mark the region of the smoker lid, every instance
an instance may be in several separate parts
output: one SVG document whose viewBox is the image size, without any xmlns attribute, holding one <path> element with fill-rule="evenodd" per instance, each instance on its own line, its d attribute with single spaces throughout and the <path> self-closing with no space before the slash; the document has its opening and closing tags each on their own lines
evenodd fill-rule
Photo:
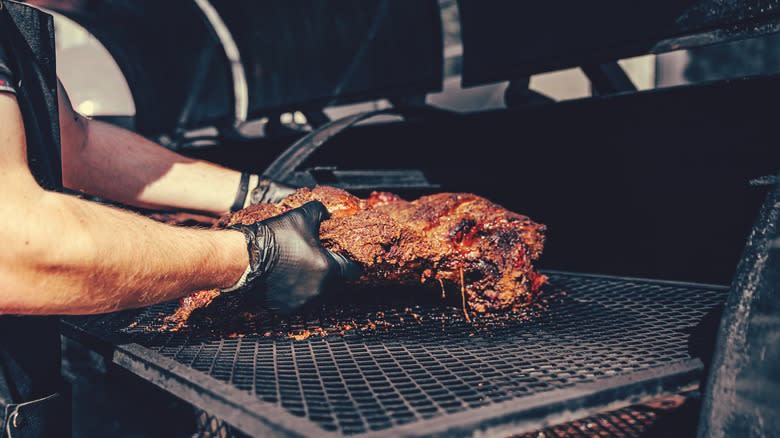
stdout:
<svg viewBox="0 0 780 438">
<path fill-rule="evenodd" d="M 116 60 L 126 77 L 136 102 L 138 130 L 147 134 L 170 132 L 176 127 L 191 90 L 198 84 L 203 85 L 201 94 L 190 114 L 190 124 L 241 122 L 247 118 L 290 109 L 318 109 L 328 103 L 346 100 L 367 100 L 418 95 L 441 89 L 443 59 L 439 11 L 437 1 L 394 2 L 387 0 L 287 1 L 219 0 L 171 1 L 143 0 L 32 0 L 34 4 L 62 12 L 78 22 L 99 38 Z M 203 74 L 201 64 L 208 67 Z"/>
<path fill-rule="evenodd" d="M 89 2 L 76 0 L 33 0 L 29 3 L 62 13 L 77 22 L 98 38 L 114 58 L 128 83 L 136 108 L 136 126 L 140 132 L 149 135 L 172 131 L 176 125 L 194 82 L 199 81 L 208 84 L 192 113 L 192 119 L 213 122 L 230 120 L 232 100 L 231 72 L 225 55 L 196 3 L 182 0 L 161 1 L 149 0 L 98 0 Z M 202 69 L 198 66 L 205 57 L 207 69 Z M 199 70 L 205 70 L 205 77 L 198 78 Z"/>
<path fill-rule="evenodd" d="M 250 113 L 260 113 L 271 110 L 291 109 L 301 105 L 319 106 L 341 100 L 364 100 L 383 97 L 407 96 L 441 90 L 443 57 L 441 23 L 437 1 L 428 0 L 411 2 L 384 0 L 291 1 L 287 0 L 257 2 L 252 0 L 222 0 L 213 3 L 232 32 L 240 49 L 248 80 Z"/>
<path fill-rule="evenodd" d="M 462 28 L 463 50 L 463 85 L 475 85 L 518 78 L 552 70 L 607 62 L 622 58 L 744 38 L 780 31 L 780 0 L 707 0 L 697 1 L 659 0 L 651 2 L 627 2 L 619 0 L 604 0 L 596 2 L 570 1 L 510 1 L 491 2 L 489 8 L 483 0 L 458 0 Z"/>
</svg>

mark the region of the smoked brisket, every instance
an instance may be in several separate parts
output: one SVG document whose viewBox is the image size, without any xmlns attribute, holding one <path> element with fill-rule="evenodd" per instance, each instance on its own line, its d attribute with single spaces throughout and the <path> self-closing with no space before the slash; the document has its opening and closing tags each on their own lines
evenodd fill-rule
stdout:
<svg viewBox="0 0 780 438">
<path fill-rule="evenodd" d="M 373 193 L 368 199 L 360 199 L 342 190 L 325 186 L 312 189 L 300 189 L 276 204 L 261 204 L 252 206 L 221 218 L 215 227 L 222 228 L 240 223 L 249 224 L 275 216 L 314 200 L 323 202 L 331 217 L 321 223 L 320 238 L 325 248 L 342 254 L 359 263 L 363 270 L 362 276 L 354 283 L 369 293 L 372 286 L 428 285 L 461 294 L 465 313 L 482 313 L 494 310 L 517 309 L 528 305 L 538 293 L 546 277 L 535 270 L 533 264 L 541 255 L 545 238 L 545 226 L 473 194 L 461 193 L 443 193 L 425 196 L 413 201 L 406 201 L 391 193 Z M 181 328 L 194 310 L 209 305 L 220 293 L 215 290 L 198 292 L 182 299 L 176 313 L 167 319 L 172 329 Z"/>
</svg>

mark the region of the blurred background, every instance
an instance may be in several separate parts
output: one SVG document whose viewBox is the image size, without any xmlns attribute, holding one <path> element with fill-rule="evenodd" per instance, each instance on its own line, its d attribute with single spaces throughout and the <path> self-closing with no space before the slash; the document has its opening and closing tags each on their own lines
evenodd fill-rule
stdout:
<svg viewBox="0 0 780 438">
<path fill-rule="evenodd" d="M 769 36 L 690 50 L 682 50 L 656 55 L 648 55 L 620 60 L 619 62 L 638 90 L 644 90 L 754 75 L 780 72 L 780 35 Z M 54 14 L 57 37 L 58 74 L 69 93 L 75 107 L 84 115 L 113 116 L 132 116 L 135 112 L 132 96 L 123 75 L 109 53 L 97 39 L 75 22 L 61 15 Z M 506 82 L 462 89 L 460 81 L 462 48 L 460 37 L 460 25 L 456 0 L 439 0 L 444 28 L 445 78 L 443 92 L 426 96 L 428 103 L 444 108 L 459 111 L 477 111 L 504 107 L 504 92 L 507 86 Z M 590 83 L 579 67 L 532 76 L 530 85 L 532 89 L 558 101 L 587 97 L 591 95 Z M 359 111 L 389 106 L 388 102 L 379 101 L 325 109 L 329 116 L 336 117 Z M 292 112 L 281 114 L 284 122 L 306 122 L 301 113 Z"/>
</svg>

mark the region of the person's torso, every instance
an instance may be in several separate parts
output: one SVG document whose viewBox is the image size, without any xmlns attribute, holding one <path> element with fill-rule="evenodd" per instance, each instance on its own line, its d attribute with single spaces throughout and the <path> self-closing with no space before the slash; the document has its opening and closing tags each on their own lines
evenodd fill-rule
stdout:
<svg viewBox="0 0 780 438">
<path fill-rule="evenodd" d="M 35 8 L 9 0 L 0 0 L 0 44 L 3 44 L 10 62 L 10 67 L 15 75 L 17 98 L 24 122 L 26 135 L 28 164 L 33 175 L 40 185 L 47 190 L 62 190 L 60 136 L 57 100 L 57 81 L 55 61 L 54 28 L 51 16 Z"/>
<path fill-rule="evenodd" d="M 45 189 L 58 191 L 62 188 L 59 125 L 57 106 L 57 80 L 55 66 L 54 30 L 51 16 L 30 6 L 6 0 L 0 0 L 0 43 L 6 53 L 7 61 L 13 74 L 14 85 L 25 128 L 28 161 L 30 169 L 37 182 Z M 19 402 L 41 397 L 58 390 L 60 380 L 60 343 L 56 317 L 17 317 L 5 316 L 0 318 L 0 391 L 0 403 Z M 13 189 L 4 187 L 0 190 Z"/>
</svg>

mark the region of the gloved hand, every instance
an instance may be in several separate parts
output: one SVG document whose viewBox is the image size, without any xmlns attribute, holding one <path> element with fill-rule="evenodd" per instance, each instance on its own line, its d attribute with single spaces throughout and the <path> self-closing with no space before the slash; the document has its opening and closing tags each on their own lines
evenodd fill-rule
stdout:
<svg viewBox="0 0 780 438">
<path fill-rule="evenodd" d="M 249 199 L 250 205 L 261 203 L 275 203 L 294 192 L 297 188 L 289 185 L 260 177 L 257 186 L 250 192 Z"/>
<path fill-rule="evenodd" d="M 262 285 L 266 288 L 266 300 L 272 309 L 283 312 L 292 311 L 320 293 L 326 283 L 344 281 L 357 278 L 361 272 L 359 266 L 341 255 L 330 252 L 320 245 L 319 234 L 320 222 L 328 217 L 328 212 L 321 203 L 314 201 L 279 216 L 249 225 L 239 225 L 232 227 L 243 232 L 246 239 L 249 255 L 249 266 L 244 275 L 235 286 L 223 291 L 227 292 L 241 288 Z"/>
<path fill-rule="evenodd" d="M 275 203 L 294 192 L 298 188 L 286 184 L 261 177 L 256 174 L 242 173 L 235 199 L 230 209 L 231 213 L 258 203 Z"/>
</svg>

